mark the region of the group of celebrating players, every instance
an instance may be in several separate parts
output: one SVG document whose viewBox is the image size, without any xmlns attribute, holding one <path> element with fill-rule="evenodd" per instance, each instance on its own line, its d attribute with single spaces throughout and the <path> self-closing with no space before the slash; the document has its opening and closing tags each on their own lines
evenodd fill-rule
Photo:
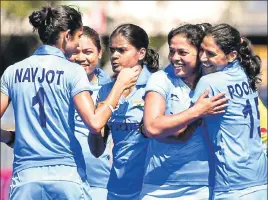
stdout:
<svg viewBox="0 0 268 200">
<path fill-rule="evenodd" d="M 150 47 L 148 34 L 141 27 L 130 23 L 120 25 L 113 30 L 109 38 L 109 56 L 114 75 L 111 77 L 98 67 L 103 51 L 99 35 L 94 29 L 83 25 L 80 11 L 68 6 L 62 5 L 55 7 L 45 7 L 29 15 L 29 22 L 37 31 L 43 44 L 29 57 L 8 67 L 1 78 L 1 118 L 11 101 L 14 109 L 16 131 L 1 130 L 1 141 L 14 148 L 13 173 L 9 196 L 10 200 L 63 199 L 123 200 L 186 199 L 206 200 L 211 199 L 254 199 L 263 200 L 267 198 L 267 153 L 261 139 L 258 86 L 261 81 L 260 75 L 261 63 L 259 56 L 255 55 L 250 42 L 246 37 L 242 37 L 237 29 L 227 24 L 212 25 L 208 23 L 196 24 L 185 24 L 171 30 L 167 37 L 169 48 L 168 58 L 170 62 L 163 70 L 159 70 L 159 54 Z"/>
</svg>

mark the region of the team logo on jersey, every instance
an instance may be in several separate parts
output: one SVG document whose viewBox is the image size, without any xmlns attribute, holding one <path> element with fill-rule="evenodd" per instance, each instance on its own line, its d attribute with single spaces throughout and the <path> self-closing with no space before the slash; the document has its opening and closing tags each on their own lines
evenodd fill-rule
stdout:
<svg viewBox="0 0 268 200">
<path fill-rule="evenodd" d="M 179 98 L 177 94 L 172 94 L 171 92 L 171 96 L 170 99 L 173 100 L 177 100 L 178 102 Z"/>
</svg>

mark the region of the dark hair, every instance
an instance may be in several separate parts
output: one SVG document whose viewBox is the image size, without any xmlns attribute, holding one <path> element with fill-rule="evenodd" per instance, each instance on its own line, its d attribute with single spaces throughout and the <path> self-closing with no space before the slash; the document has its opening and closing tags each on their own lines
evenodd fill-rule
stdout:
<svg viewBox="0 0 268 200">
<path fill-rule="evenodd" d="M 99 53 L 101 51 L 102 47 L 101 48 L 101 43 L 99 35 L 95 30 L 87 26 L 83 26 L 83 35 L 84 35 L 91 39 L 95 46 L 97 47 Z"/>
<path fill-rule="evenodd" d="M 186 24 L 179 27 L 171 30 L 168 35 L 168 43 L 170 46 L 171 40 L 172 38 L 177 35 L 183 35 L 190 43 L 190 44 L 194 46 L 199 50 L 201 44 L 207 30 L 207 29 L 212 26 L 208 23 L 204 23 L 200 24 L 195 24 L 197 25 L 191 24 Z"/>
<path fill-rule="evenodd" d="M 119 26 L 111 33 L 110 37 L 110 41 L 114 36 L 120 35 L 124 36 L 128 42 L 132 45 L 137 49 L 145 48 L 146 49 L 146 53 L 145 57 L 142 62 L 142 64 L 146 64 L 148 68 L 149 71 L 154 72 L 158 70 L 159 68 L 159 54 L 153 49 L 149 47 L 149 39 L 147 33 L 140 27 L 136 25 L 132 24 L 123 24 Z"/>
<path fill-rule="evenodd" d="M 197 49 L 197 69 L 196 69 L 199 73 L 194 85 L 196 85 L 202 74 L 201 75 L 200 65 L 199 52 L 202 41 L 209 27 L 213 26 L 212 25 L 208 23 L 204 23 L 200 24 L 195 24 L 197 25 L 191 24 L 186 24 L 171 30 L 168 35 L 168 43 L 170 46 L 171 40 L 172 38 L 177 35 L 181 35 L 187 39 L 190 43 L 192 45 L 196 47 Z"/>
<path fill-rule="evenodd" d="M 59 38 L 59 33 L 63 31 L 67 31 L 69 29 L 71 34 L 73 35 L 75 31 L 83 26 L 82 24 L 82 20 L 81 13 L 73 8 L 70 7 L 70 6 L 62 5 L 54 8 L 48 7 L 44 7 L 40 10 L 39 11 L 35 11 L 29 16 L 29 20 L 30 24 L 34 27 L 34 32 L 37 28 L 41 41 L 45 44 L 56 44 L 56 43 Z"/>
<path fill-rule="evenodd" d="M 241 36 L 238 30 L 231 26 L 227 24 L 220 24 L 210 28 L 207 33 L 207 34 L 211 34 L 219 48 L 227 55 L 231 52 L 236 50 L 238 54 L 237 58 L 241 64 L 247 76 L 248 76 L 250 86 L 255 92 L 258 88 L 258 84 L 261 82 L 261 78 L 259 77 L 260 73 L 261 64 L 261 60 L 259 56 L 255 55 L 251 46 L 251 42 L 246 38 Z"/>
</svg>

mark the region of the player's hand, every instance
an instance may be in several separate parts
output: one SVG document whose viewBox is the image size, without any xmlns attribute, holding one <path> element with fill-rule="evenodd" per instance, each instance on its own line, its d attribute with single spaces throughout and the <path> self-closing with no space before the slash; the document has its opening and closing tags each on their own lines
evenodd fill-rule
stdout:
<svg viewBox="0 0 268 200">
<path fill-rule="evenodd" d="M 141 71 L 139 66 L 135 66 L 131 68 L 125 68 L 121 70 L 117 77 L 117 81 L 121 83 L 121 85 L 122 83 L 125 89 L 129 88 L 136 84 L 138 77 Z"/>
<path fill-rule="evenodd" d="M 208 98 L 209 90 L 208 88 L 198 99 L 194 106 L 199 114 L 200 114 L 200 117 L 203 117 L 209 115 L 213 115 L 220 114 L 225 112 L 225 108 L 229 105 L 227 103 L 228 99 L 229 98 L 225 97 L 225 93 L 220 93 L 212 97 Z"/>
</svg>

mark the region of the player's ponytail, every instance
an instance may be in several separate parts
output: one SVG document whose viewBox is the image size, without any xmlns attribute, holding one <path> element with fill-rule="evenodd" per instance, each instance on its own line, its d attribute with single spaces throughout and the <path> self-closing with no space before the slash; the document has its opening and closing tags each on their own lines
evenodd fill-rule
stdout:
<svg viewBox="0 0 268 200">
<path fill-rule="evenodd" d="M 146 52 L 145 59 L 144 57 L 143 64 L 147 65 L 147 67 L 149 71 L 154 72 L 158 71 L 159 67 L 159 54 L 153 49 L 149 47 Z"/>
<path fill-rule="evenodd" d="M 248 77 L 250 86 L 254 91 L 258 89 L 258 84 L 262 83 L 261 82 L 260 74 L 261 66 L 261 60 L 259 56 L 255 55 L 251 46 L 251 43 L 247 38 L 243 37 L 241 39 L 241 43 L 240 48 L 238 54 L 238 58 L 244 70 Z"/>
</svg>

